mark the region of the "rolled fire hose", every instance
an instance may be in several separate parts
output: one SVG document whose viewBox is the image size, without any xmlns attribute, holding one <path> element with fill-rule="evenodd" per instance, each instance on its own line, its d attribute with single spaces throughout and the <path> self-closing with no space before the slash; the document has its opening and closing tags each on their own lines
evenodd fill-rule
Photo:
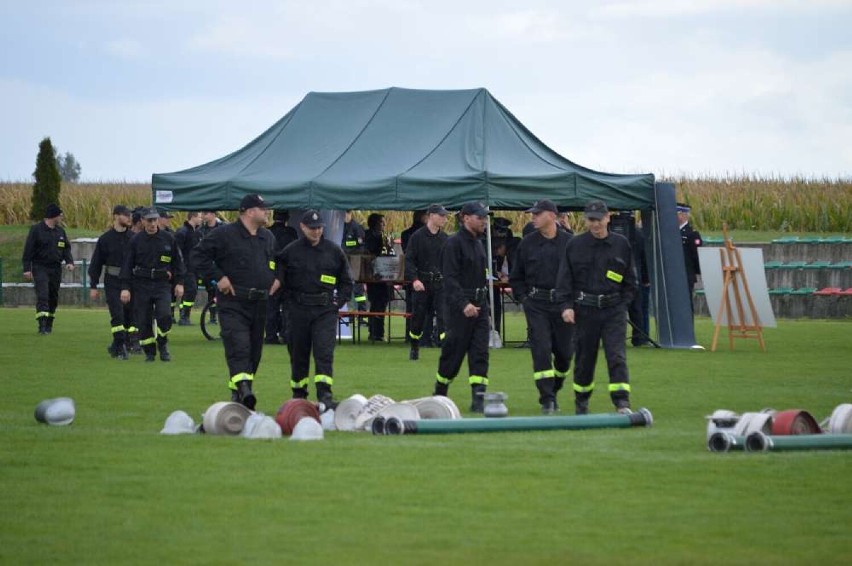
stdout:
<svg viewBox="0 0 852 566">
<path fill-rule="evenodd" d="M 772 436 L 757 432 L 747 436 L 745 443 L 745 449 L 750 452 L 773 451 L 818 450 L 845 450 L 852 449 L 852 434 L 823 434 Z"/>
<path fill-rule="evenodd" d="M 472 419 L 421 420 L 416 421 L 391 418 L 383 421 L 375 420 L 371 429 L 374 434 L 396 435 L 405 434 L 437 434 L 483 432 L 532 431 L 555 430 L 578 430 L 600 428 L 625 428 L 641 426 L 651 426 L 653 421 L 652 415 L 649 410 L 643 408 L 631 414 L 595 414 L 576 416 L 508 417 L 497 419 L 476 418 Z"/>
<path fill-rule="evenodd" d="M 375 418 L 383 407 L 393 404 L 394 400 L 383 395 L 378 394 L 370 397 L 360 414 L 355 419 L 355 430 L 362 430 L 369 429 L 371 421 Z"/>
<path fill-rule="evenodd" d="M 798 409 L 790 410 L 780 411 L 775 414 L 771 429 L 771 434 L 775 436 L 788 435 L 805 435 L 818 434 L 822 432 L 817 422 L 811 414 L 806 411 Z"/>
<path fill-rule="evenodd" d="M 296 424 L 304 417 L 310 417 L 320 423 L 320 415 L 317 406 L 305 399 L 290 399 L 281 406 L 276 415 L 275 420 L 281 428 L 284 435 L 291 435 Z"/>
<path fill-rule="evenodd" d="M 450 398 L 443 396 L 433 396 L 407 401 L 417 407 L 421 419 L 461 419 L 461 414 L 457 406 Z"/>
<path fill-rule="evenodd" d="M 339 403 L 335 410 L 334 417 L 334 423 L 337 429 L 341 431 L 351 431 L 355 430 L 355 422 L 357 417 L 363 410 L 367 402 L 367 398 L 360 394 L 355 394 Z"/>
<path fill-rule="evenodd" d="M 241 404 L 234 402 L 217 402 L 210 406 L 205 412 L 203 416 L 203 429 L 205 433 L 216 435 L 236 435 L 240 434 L 244 427 L 247 418 L 251 415 L 251 411 Z"/>
<path fill-rule="evenodd" d="M 852 433 L 852 404 L 841 404 L 835 408 L 830 417 L 827 429 L 827 432 L 833 434 L 839 434 Z"/>
</svg>

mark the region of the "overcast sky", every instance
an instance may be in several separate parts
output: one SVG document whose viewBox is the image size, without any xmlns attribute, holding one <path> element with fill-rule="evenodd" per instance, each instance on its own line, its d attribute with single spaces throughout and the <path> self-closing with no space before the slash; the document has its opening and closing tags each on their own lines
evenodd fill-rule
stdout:
<svg viewBox="0 0 852 566">
<path fill-rule="evenodd" d="M 0 0 L 0 180 L 31 180 L 39 140 L 48 134 L 61 151 L 71 151 L 81 164 L 84 180 L 150 181 L 151 174 L 179 170 L 204 163 L 242 147 L 280 118 L 308 92 L 370 90 L 393 86 L 431 89 L 486 88 L 548 145 L 577 164 L 609 172 L 652 172 L 661 176 L 747 174 L 852 177 L 852 0 L 708 0 L 678 1 L 440 0 L 118 1 Z"/>
</svg>

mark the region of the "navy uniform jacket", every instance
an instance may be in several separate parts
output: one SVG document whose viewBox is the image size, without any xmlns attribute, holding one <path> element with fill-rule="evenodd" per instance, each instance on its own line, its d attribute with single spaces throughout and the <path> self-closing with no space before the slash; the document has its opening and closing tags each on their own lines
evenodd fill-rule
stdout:
<svg viewBox="0 0 852 566">
<path fill-rule="evenodd" d="M 269 290 L 275 278 L 276 267 L 275 260 L 275 239 L 270 231 L 262 227 L 258 228 L 256 235 L 252 236 L 241 221 L 237 219 L 208 233 L 194 249 L 191 263 L 194 270 L 207 282 L 219 281 L 223 276 L 227 276 L 236 290 L 247 289 Z"/>
<path fill-rule="evenodd" d="M 166 281 L 171 285 L 182 284 L 185 273 L 185 268 L 183 260 L 172 233 L 160 229 L 152 235 L 143 230 L 132 237 L 129 244 L 120 275 L 122 290 L 130 290 L 134 276 L 132 271 L 137 267 L 143 270 L 167 271 L 171 277 Z"/>
<path fill-rule="evenodd" d="M 532 287 L 543 289 L 556 289 L 560 263 L 565 254 L 569 242 L 573 237 L 565 231 L 557 229 L 555 237 L 551 239 L 547 239 L 537 230 L 524 237 L 518 247 L 517 253 L 510 274 L 509 284 L 516 299 L 522 302 L 529 293 Z M 567 307 L 562 303 L 563 310 Z"/>
<path fill-rule="evenodd" d="M 277 273 L 287 296 L 293 297 L 300 293 L 310 294 L 333 293 L 336 289 L 336 301 L 338 308 L 347 302 L 352 293 L 353 284 L 348 259 L 340 247 L 323 238 L 314 246 L 304 237 L 287 246 L 277 257 L 278 263 Z"/>
<path fill-rule="evenodd" d="M 412 281 L 419 279 L 418 273 L 441 273 L 441 252 L 449 237 L 442 229 L 434 234 L 429 230 L 427 226 L 423 226 L 412 234 L 405 252 L 405 280 Z"/>
<path fill-rule="evenodd" d="M 568 304 L 566 308 L 574 308 L 574 302 L 580 292 L 592 295 L 608 295 L 619 294 L 621 298 L 620 304 L 625 307 L 631 302 L 636 290 L 636 279 L 632 252 L 629 242 L 624 236 L 611 232 L 603 239 L 595 238 L 589 231 L 572 238 L 566 247 L 566 252 L 559 266 L 558 285 L 559 292 L 564 295 Z"/>
<path fill-rule="evenodd" d="M 269 230 L 274 236 L 276 244 L 276 253 L 280 252 L 289 244 L 298 239 L 298 235 L 296 231 L 293 227 L 288 226 L 283 222 L 274 222 Z"/>
<path fill-rule="evenodd" d="M 183 226 L 174 233 L 175 237 L 176 243 L 181 252 L 187 271 L 191 272 L 190 258 L 193 249 L 200 241 L 202 237 L 200 231 L 187 222 L 184 222 Z"/>
<path fill-rule="evenodd" d="M 488 260 L 485 249 L 480 240 L 466 229 L 462 228 L 459 232 L 448 238 L 442 253 L 442 272 L 444 284 L 443 292 L 446 306 L 449 311 L 461 312 L 472 301 L 466 293 L 472 290 L 485 288 L 487 284 L 486 275 Z"/>
<path fill-rule="evenodd" d="M 364 251 L 365 233 L 364 229 L 353 219 L 350 223 L 344 223 L 342 242 L 342 247 L 347 254 L 360 253 Z"/>
<path fill-rule="evenodd" d="M 129 229 L 119 232 L 112 228 L 100 236 L 97 241 L 88 270 L 91 289 L 96 289 L 104 266 L 121 269 L 131 239 L 134 235 Z M 117 273 L 112 275 L 118 277 Z"/>
<path fill-rule="evenodd" d="M 688 222 L 680 229 L 687 275 L 687 280 L 690 284 L 694 284 L 697 280 L 697 275 L 701 274 L 697 248 L 702 246 L 703 242 L 699 233 L 692 228 Z"/>
<path fill-rule="evenodd" d="M 34 264 L 46 266 L 58 266 L 63 260 L 67 264 L 73 263 L 70 247 L 70 243 L 63 228 L 59 226 L 51 228 L 43 221 L 31 226 L 25 245 L 22 258 L 23 266 L 23 272 L 31 272 Z"/>
</svg>

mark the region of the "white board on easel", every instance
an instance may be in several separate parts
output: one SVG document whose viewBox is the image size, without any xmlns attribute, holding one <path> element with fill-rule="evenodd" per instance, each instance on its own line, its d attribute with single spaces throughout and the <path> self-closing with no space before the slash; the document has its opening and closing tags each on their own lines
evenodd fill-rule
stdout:
<svg viewBox="0 0 852 566">
<path fill-rule="evenodd" d="M 759 318 L 761 327 L 776 327 L 777 325 L 769 296 L 764 267 L 763 252 L 758 248 L 737 248 L 740 253 L 743 271 L 747 279 L 749 290 Z M 722 312 L 721 321 L 716 320 L 722 300 L 723 274 L 719 247 L 702 247 L 698 249 L 702 280 L 709 311 L 715 325 L 728 326 L 727 312 Z M 744 312 L 745 321 L 733 320 L 730 324 L 737 325 L 743 323 L 747 325 L 753 325 L 750 309 L 746 308 Z M 730 304 L 735 304 L 733 288 L 728 289 Z M 745 296 L 742 280 L 737 279 L 741 297 Z M 738 317 L 737 309 L 732 309 L 733 318 Z"/>
</svg>

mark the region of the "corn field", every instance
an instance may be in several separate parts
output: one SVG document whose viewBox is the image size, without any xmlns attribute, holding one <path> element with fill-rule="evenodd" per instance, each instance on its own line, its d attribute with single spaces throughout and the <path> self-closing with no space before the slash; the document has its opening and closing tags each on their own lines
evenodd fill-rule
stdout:
<svg viewBox="0 0 852 566">
<path fill-rule="evenodd" d="M 790 232 L 819 232 L 852 233 L 852 179 L 809 179 L 803 178 L 781 179 L 744 176 L 660 179 L 676 184 L 678 200 L 687 202 L 693 207 L 692 222 L 698 229 L 719 232 L 726 221 L 730 229 Z M 110 226 L 112 205 L 122 203 L 131 207 L 151 203 L 151 186 L 143 183 L 91 183 L 69 184 L 63 183 L 60 195 L 60 204 L 65 214 L 65 225 L 75 228 L 97 230 Z M 28 224 L 32 185 L 24 183 L 0 183 L 0 220 L 5 224 Z M 388 231 L 398 234 L 412 223 L 410 212 L 390 211 L 385 214 Z M 518 235 L 529 216 L 521 212 L 504 212 L 499 215 L 512 219 L 512 230 Z M 365 226 L 369 211 L 358 211 L 355 218 Z M 572 213 L 572 226 L 580 229 L 581 219 L 577 213 Z M 179 224 L 183 219 L 175 218 L 172 224 Z M 222 215 L 232 220 L 234 213 Z"/>
</svg>

